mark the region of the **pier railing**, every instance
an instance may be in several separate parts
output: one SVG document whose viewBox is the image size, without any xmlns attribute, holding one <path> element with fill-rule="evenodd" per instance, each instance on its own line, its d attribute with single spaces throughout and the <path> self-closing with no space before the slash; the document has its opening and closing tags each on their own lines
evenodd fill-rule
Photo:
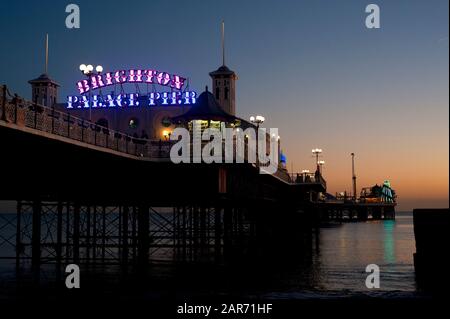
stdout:
<svg viewBox="0 0 450 319">
<path fill-rule="evenodd" d="M 44 133 L 61 136 L 75 141 L 89 144 L 142 158 L 153 158 L 170 159 L 170 149 L 176 141 L 164 140 L 153 140 L 138 138 L 105 127 L 85 119 L 74 116 L 69 113 L 59 111 L 52 107 L 48 107 L 27 101 L 17 96 L 12 96 L 8 91 L 6 86 L 1 86 L 0 103 L 1 107 L 0 120 L 8 123 L 12 123 L 22 127 L 30 128 Z M 247 144 L 245 147 L 245 156 L 244 161 L 248 160 Z M 205 141 L 201 141 L 201 150 L 208 143 Z M 223 145 L 222 153 L 225 157 L 225 145 Z M 191 154 L 193 154 L 193 147 L 191 143 Z M 190 158 L 195 162 L 194 154 Z M 236 153 L 236 145 L 234 145 L 234 153 Z M 255 151 L 251 148 L 249 152 Z"/>
<path fill-rule="evenodd" d="M 19 126 L 35 129 L 44 133 L 52 134 L 68 138 L 72 140 L 89 144 L 127 154 L 140 157 L 155 158 L 169 158 L 170 150 L 173 142 L 169 141 L 158 141 L 136 138 L 89 121 L 57 110 L 53 107 L 48 107 L 27 101 L 15 95 L 11 95 L 6 86 L 2 86 L 0 92 L 0 99 L 1 111 L 0 120 L 9 123 L 13 123 Z"/>
</svg>

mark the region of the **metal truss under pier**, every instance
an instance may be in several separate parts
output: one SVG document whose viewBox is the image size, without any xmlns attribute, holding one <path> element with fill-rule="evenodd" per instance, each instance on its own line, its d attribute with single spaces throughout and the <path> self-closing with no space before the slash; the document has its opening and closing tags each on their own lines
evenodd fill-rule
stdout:
<svg viewBox="0 0 450 319">
<path fill-rule="evenodd" d="M 271 216 L 275 211 L 258 207 L 254 211 L 248 208 L 228 207 L 179 206 L 175 207 L 153 207 L 142 205 L 122 204 L 112 206 L 70 202 L 18 201 L 16 216 L 0 216 L 2 230 L 0 240 L 1 251 L 9 253 L 4 258 L 15 259 L 17 268 L 25 268 L 38 269 L 44 264 L 66 265 L 71 263 L 87 265 L 106 264 L 126 266 L 131 265 L 145 265 L 152 261 L 219 261 L 238 252 L 245 250 L 275 247 L 279 251 L 282 243 L 288 242 L 283 234 L 300 234 L 299 229 L 293 230 L 286 229 L 286 223 L 295 225 L 287 220 L 299 214 L 286 215 L 283 223 L 274 222 Z"/>
</svg>

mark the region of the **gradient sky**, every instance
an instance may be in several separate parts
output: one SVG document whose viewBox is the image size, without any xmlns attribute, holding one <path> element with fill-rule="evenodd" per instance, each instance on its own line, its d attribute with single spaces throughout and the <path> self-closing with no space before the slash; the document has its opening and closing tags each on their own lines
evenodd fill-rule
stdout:
<svg viewBox="0 0 450 319">
<path fill-rule="evenodd" d="M 267 127 L 279 127 L 290 170 L 314 169 L 311 147 L 323 148 L 324 172 L 331 193 L 351 189 L 351 169 L 350 152 L 356 152 L 358 187 L 372 185 L 390 179 L 399 196 L 399 210 L 408 210 L 415 207 L 448 207 L 449 121 L 449 75 L 448 0 L 400 1 L 361 0 L 323 1 L 241 1 L 174 1 L 159 0 L 125 1 L 17 1 L 0 2 L 0 83 L 7 83 L 12 91 L 30 99 L 30 90 L 27 80 L 40 76 L 44 69 L 44 36 L 48 31 L 50 39 L 49 75 L 61 84 L 60 99 L 75 92 L 75 84 L 80 77 L 78 67 L 80 63 L 102 64 L 106 70 L 139 67 L 150 67 L 191 77 L 191 87 L 199 91 L 211 83 L 208 73 L 220 66 L 220 23 L 223 18 L 226 24 L 226 64 L 238 74 L 237 93 L 237 114 L 245 118 L 257 113 L 265 115 Z M 381 7 L 381 30 L 365 29 L 365 5 L 375 3 Z M 65 6 L 70 3 L 79 4 L 81 11 L 81 28 L 68 30 L 65 26 Z"/>
</svg>

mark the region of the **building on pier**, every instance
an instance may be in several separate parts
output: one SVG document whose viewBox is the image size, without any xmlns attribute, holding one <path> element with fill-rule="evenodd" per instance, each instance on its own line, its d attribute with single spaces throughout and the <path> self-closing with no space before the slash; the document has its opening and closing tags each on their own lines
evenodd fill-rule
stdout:
<svg viewBox="0 0 450 319">
<path fill-rule="evenodd" d="M 118 71 L 92 74 L 77 83 L 77 87 L 80 91 L 79 101 L 88 101 L 96 104 L 86 107 L 80 103 L 78 107 L 68 107 L 69 102 L 61 104 L 58 100 L 58 93 L 59 85 L 45 73 L 35 79 L 29 81 L 32 91 L 32 101 L 38 104 L 58 109 L 65 112 L 69 112 L 74 116 L 97 123 L 101 126 L 128 134 L 135 137 L 145 137 L 152 140 L 165 140 L 176 125 L 169 119 L 185 114 L 190 117 L 194 114 L 201 117 L 201 111 L 211 111 L 201 107 L 197 108 L 193 106 L 198 97 L 195 92 L 190 91 L 188 79 L 175 75 L 178 86 L 168 85 L 170 75 L 166 72 L 140 69 L 138 70 Z M 208 100 L 208 104 L 215 108 L 214 113 L 222 115 L 222 119 L 230 122 L 234 122 L 236 111 L 236 87 L 237 75 L 226 66 L 222 65 L 216 70 L 209 73 L 212 81 L 212 93 L 208 98 L 214 97 L 215 101 Z M 138 97 L 142 99 L 135 102 L 133 106 L 127 107 L 117 107 L 113 110 L 108 104 L 108 100 L 123 95 Z M 142 97 L 147 96 L 155 97 L 160 95 L 160 101 L 139 108 L 137 104 L 143 105 Z M 137 88 L 136 92 L 127 92 L 123 84 L 130 84 Z M 186 94 L 195 94 L 189 103 L 181 103 Z M 166 102 L 176 93 L 179 100 L 174 103 Z M 102 107 L 96 107 L 101 96 L 104 102 Z M 158 85 L 165 89 L 157 92 Z M 192 113 L 188 113 L 192 108 L 196 110 Z"/>
</svg>

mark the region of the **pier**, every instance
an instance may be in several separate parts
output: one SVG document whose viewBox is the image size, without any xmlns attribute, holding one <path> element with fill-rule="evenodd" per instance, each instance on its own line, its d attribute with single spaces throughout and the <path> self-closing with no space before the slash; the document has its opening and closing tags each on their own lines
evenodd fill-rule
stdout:
<svg viewBox="0 0 450 319">
<path fill-rule="evenodd" d="M 275 174 L 259 174 L 258 167 L 251 163 L 233 164 L 175 164 L 170 161 L 169 152 L 173 142 L 139 139 L 58 110 L 12 96 L 4 85 L 1 94 L 0 139 L 3 151 L 1 164 L 2 178 L 9 182 L 1 184 L 0 199 L 17 201 L 16 217 L 13 221 L 1 216 L 3 228 L 10 228 L 14 233 L 14 237 L 0 238 L 0 245 L 8 245 L 13 253 L 3 257 L 15 259 L 18 268 L 29 264 L 33 270 L 46 263 L 59 265 L 70 263 L 94 264 L 145 265 L 152 260 L 181 260 L 185 261 L 220 260 L 249 250 L 260 255 L 267 251 L 287 254 L 292 247 L 311 240 L 310 230 L 322 221 L 335 220 L 358 220 L 394 218 L 394 204 L 369 204 L 344 201 L 320 201 L 318 195 L 326 192 L 326 181 L 320 172 L 295 174 L 296 179 L 280 168 Z"/>
<path fill-rule="evenodd" d="M 273 175 L 261 174 L 255 164 L 173 164 L 168 157 L 171 141 L 148 141 L 135 138 L 57 110 L 7 95 L 7 88 L 3 87 L 1 101 L 0 141 L 3 147 L 2 162 L 3 177 L 9 184 L 2 183 L 0 193 L 1 200 L 13 200 L 17 202 L 17 217 L 13 223 L 6 221 L 5 227 L 15 228 L 15 239 L 3 238 L 2 243 L 14 247 L 15 254 L 7 257 L 17 259 L 18 265 L 29 260 L 34 268 L 43 263 L 95 262 L 126 264 L 147 263 L 151 257 L 194 260 L 201 257 L 201 252 L 220 258 L 244 247 L 254 247 L 256 251 L 286 247 L 300 234 L 299 229 L 308 227 L 306 213 L 298 213 L 312 195 L 326 190 L 326 182 L 320 175 L 300 184 L 291 182 L 288 175 L 280 171 Z"/>
</svg>

